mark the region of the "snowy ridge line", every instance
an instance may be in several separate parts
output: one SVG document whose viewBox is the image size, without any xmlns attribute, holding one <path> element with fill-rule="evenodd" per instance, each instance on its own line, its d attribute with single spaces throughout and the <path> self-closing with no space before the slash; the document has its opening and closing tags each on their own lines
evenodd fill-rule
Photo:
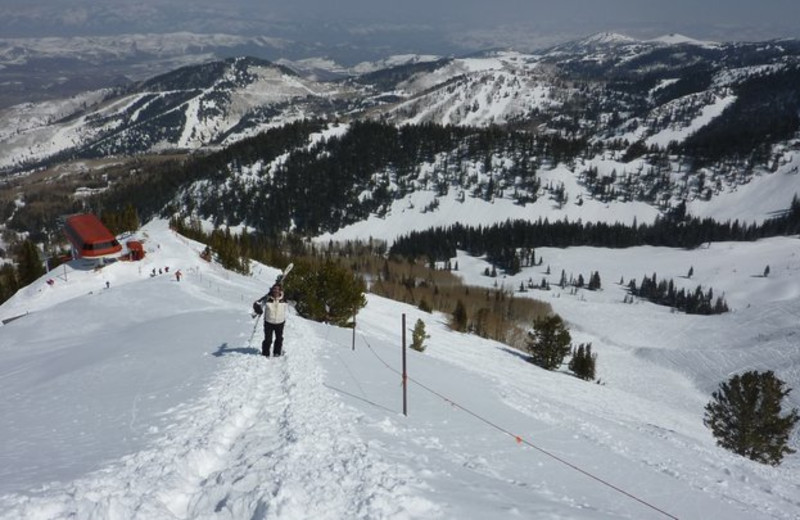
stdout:
<svg viewBox="0 0 800 520">
<path fill-rule="evenodd" d="M 421 388 L 445 401 L 452 406 L 461 410 L 497 430 L 515 439 L 516 443 L 526 445 L 562 464 L 612 489 L 673 520 L 679 520 L 679 518 L 623 489 L 560 457 L 538 446 L 518 435 L 482 416 L 409 376 L 401 373 L 385 361 L 372 347 L 363 335 L 362 338 L 370 351 L 379 361 L 391 371 L 401 376 L 404 381 L 411 381 Z"/>
</svg>

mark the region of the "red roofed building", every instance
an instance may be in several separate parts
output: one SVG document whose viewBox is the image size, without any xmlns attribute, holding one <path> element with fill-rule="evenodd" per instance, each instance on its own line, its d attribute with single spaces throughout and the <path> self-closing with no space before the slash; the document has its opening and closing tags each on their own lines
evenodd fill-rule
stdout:
<svg viewBox="0 0 800 520">
<path fill-rule="evenodd" d="M 126 244 L 128 251 L 128 259 L 132 261 L 137 261 L 141 260 L 145 257 L 145 253 L 143 245 L 140 241 L 134 240 L 129 240 Z"/>
<path fill-rule="evenodd" d="M 94 214 L 79 214 L 67 218 L 64 227 L 65 233 L 74 250 L 74 256 L 82 258 L 100 258 L 115 255 L 121 251 L 122 247 L 113 235 Z"/>
</svg>

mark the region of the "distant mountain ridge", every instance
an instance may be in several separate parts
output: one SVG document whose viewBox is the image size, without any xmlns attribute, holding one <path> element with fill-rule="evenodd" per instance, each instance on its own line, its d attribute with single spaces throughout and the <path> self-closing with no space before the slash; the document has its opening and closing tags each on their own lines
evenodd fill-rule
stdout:
<svg viewBox="0 0 800 520">
<path fill-rule="evenodd" d="M 551 200 L 556 212 L 596 219 L 602 205 L 638 203 L 637 216 L 649 219 L 685 203 L 710 216 L 729 214 L 719 202 L 755 180 L 776 175 L 787 178 L 768 190 L 779 195 L 751 203 L 759 216 L 786 209 L 799 186 L 792 182 L 800 156 L 800 42 L 794 40 L 724 44 L 690 41 L 677 35 L 641 42 L 612 34 L 602 34 L 534 54 L 494 50 L 462 58 L 402 57 L 386 62 L 398 65 L 383 70 L 364 65 L 364 73 L 332 82 L 305 78 L 288 66 L 242 57 L 184 67 L 137 84 L 48 105 L 25 105 L 0 114 L 0 166 L 13 173 L 73 159 L 174 152 L 224 150 L 213 162 L 219 170 L 197 184 L 168 195 L 180 199 L 190 192 L 194 208 L 216 208 L 227 205 L 238 182 L 246 183 L 235 193 L 267 200 L 275 175 L 312 175 L 346 184 L 338 209 L 320 208 L 323 213 L 296 217 L 293 224 L 314 221 L 305 231 L 331 233 L 370 215 L 389 215 L 395 201 L 426 190 L 461 200 L 469 196 L 489 203 L 504 199 L 524 208 Z M 275 154 L 241 156 L 234 145 L 269 130 L 308 118 L 315 127 Z M 383 126 L 372 129 L 384 142 L 349 135 L 355 123 L 372 121 Z M 403 135 L 425 136 L 420 141 L 443 139 L 427 151 L 413 148 Z M 339 166 L 359 157 L 371 170 L 345 172 Z M 231 224 L 251 223 L 245 216 L 251 201 L 229 215 Z M 429 199 L 423 205 L 433 212 L 439 202 Z M 203 215 L 216 219 L 211 209 L 203 209 Z M 407 132 L 388 131 L 390 127 L 411 129 Z"/>
<path fill-rule="evenodd" d="M 123 88 L 104 91 L 100 97 L 84 98 L 84 102 L 77 104 L 72 100 L 65 102 L 73 109 L 65 108 L 57 121 L 46 120 L 21 132 L 13 131 L 2 136 L 3 167 L 14 166 L 14 149 L 24 150 L 22 160 L 33 164 L 57 161 L 69 158 L 90 158 L 174 150 L 188 150 L 223 143 L 232 133 L 258 131 L 259 126 L 274 124 L 273 117 L 280 123 L 314 115 L 317 110 L 313 105 L 315 100 L 324 102 L 338 88 L 334 85 L 304 80 L 288 68 L 253 58 L 232 58 L 227 60 L 187 67 Z M 22 120 L 27 109 L 35 109 L 34 105 L 7 110 L 5 117 Z"/>
<path fill-rule="evenodd" d="M 643 42 L 608 32 L 532 54 L 499 51 L 463 58 L 407 57 L 383 62 L 398 65 L 380 70 L 363 63 L 357 70 L 366 71 L 344 82 L 303 79 L 290 71 L 291 63 L 282 68 L 262 60 L 242 58 L 188 66 L 125 88 L 107 91 L 103 105 L 79 106 L 86 114 L 73 113 L 69 122 L 48 121 L 19 135 L 0 135 L 0 168 L 16 170 L 67 156 L 76 158 L 149 152 L 170 149 L 188 149 L 221 144 L 298 117 L 379 117 L 398 124 L 410 122 L 484 126 L 494 124 L 535 128 L 539 131 L 566 132 L 593 139 L 620 138 L 664 146 L 674 139 L 679 142 L 698 129 L 699 118 L 706 126 L 730 104 L 742 98 L 734 91 L 751 82 L 793 72 L 800 60 L 800 45 L 797 41 L 721 44 L 698 42 L 676 35 Z M 25 112 L 39 110 L 34 104 L 0 112 L 0 120 L 11 133 L 20 128 L 15 120 L 28 119 Z M 313 65 L 319 71 L 335 63 L 320 61 Z M 88 124 L 77 128 L 74 123 L 83 116 Z"/>
</svg>

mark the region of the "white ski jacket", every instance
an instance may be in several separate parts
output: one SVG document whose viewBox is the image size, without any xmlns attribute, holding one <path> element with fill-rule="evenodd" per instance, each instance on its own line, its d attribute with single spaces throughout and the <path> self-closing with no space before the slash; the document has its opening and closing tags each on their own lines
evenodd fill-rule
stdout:
<svg viewBox="0 0 800 520">
<path fill-rule="evenodd" d="M 287 305 L 282 291 L 275 297 L 270 292 L 257 301 L 263 308 L 265 322 L 272 324 L 279 324 L 285 322 L 287 313 Z"/>
<path fill-rule="evenodd" d="M 285 322 L 287 311 L 287 303 L 282 299 L 275 299 L 269 296 L 264 306 L 264 318 L 266 322 L 273 324 L 279 324 Z"/>
</svg>

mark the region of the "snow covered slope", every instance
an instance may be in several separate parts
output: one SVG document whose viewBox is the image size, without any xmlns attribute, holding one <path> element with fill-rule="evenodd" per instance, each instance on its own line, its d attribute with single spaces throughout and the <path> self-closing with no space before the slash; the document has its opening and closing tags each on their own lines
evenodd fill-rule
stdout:
<svg viewBox="0 0 800 520">
<path fill-rule="evenodd" d="M 774 239 L 754 245 L 720 244 L 708 250 L 683 251 L 649 248 L 615 251 L 584 248 L 539 251 L 554 273 L 600 271 L 604 289 L 597 293 L 535 292 L 569 320 L 575 341 L 593 341 L 602 385 L 583 382 L 565 373 L 540 370 L 503 345 L 447 330 L 446 318 L 373 296 L 359 317 L 354 351 L 350 331 L 306 321 L 293 314 L 287 320 L 285 358 L 267 360 L 258 355 L 262 332 L 249 313 L 250 303 L 264 292 L 278 270 L 257 265 L 251 278 L 229 273 L 198 259 L 202 246 L 172 234 L 163 222 L 153 222 L 142 230 L 148 256 L 140 263 L 114 263 L 98 271 L 73 262 L 21 291 L 0 308 L 0 319 L 23 316 L 0 327 L 0 439 L 0 518 L 399 518 L 708 519 L 791 519 L 800 514 L 800 462 L 795 454 L 777 468 L 762 466 L 717 448 L 702 421 L 702 408 L 719 381 L 731 373 L 752 368 L 773 369 L 795 389 L 800 383 L 797 318 L 800 308 L 796 239 Z M 726 292 L 734 313 L 715 317 L 689 317 L 645 303 L 625 305 L 615 279 L 656 271 L 675 277 L 692 265 L 696 276 L 686 284 L 706 283 Z M 425 321 L 430 336 L 426 353 L 409 352 L 409 416 L 400 413 L 400 313 Z M 460 256 L 461 274 L 475 283 L 489 283 L 482 260 Z M 756 276 L 767 261 L 773 266 L 769 279 Z M 541 269 L 521 273 L 518 277 L 542 277 Z M 185 275 L 179 283 L 172 274 L 178 268 Z"/>
<path fill-rule="evenodd" d="M 501 125 L 518 120 L 527 120 L 535 113 L 554 111 L 563 104 L 556 94 L 562 90 L 551 84 L 554 78 L 550 69 L 539 65 L 540 57 L 510 52 L 503 52 L 488 56 L 450 60 L 431 72 L 415 75 L 397 85 L 397 91 L 405 100 L 382 111 L 381 117 L 399 123 L 435 123 L 445 125 L 466 125 L 485 126 L 495 124 Z"/>
<path fill-rule="evenodd" d="M 391 245 L 396 239 L 413 231 L 423 231 L 436 227 L 447 227 L 457 223 L 474 227 L 491 225 L 518 219 L 534 222 L 540 219 L 592 222 L 623 223 L 630 226 L 634 223 L 652 223 L 660 215 L 658 208 L 641 201 L 614 200 L 607 202 L 595 199 L 567 167 L 552 168 L 538 171 L 543 185 L 563 186 L 568 202 L 560 205 L 551 195 L 540 196 L 535 202 L 521 205 L 515 203 L 510 189 L 505 196 L 488 201 L 478 197 L 461 198 L 457 192 L 441 196 L 433 189 L 419 190 L 393 202 L 385 215 L 371 215 L 363 220 L 317 237 L 316 241 L 323 244 L 330 240 L 367 240 L 371 237 L 380 237 Z M 794 169 L 793 162 L 800 160 L 800 153 L 793 152 L 789 155 L 793 160 L 780 168 L 774 173 L 755 176 L 746 183 L 719 184 L 724 187 L 710 200 L 695 198 L 697 190 L 692 190 L 692 198 L 686 206 L 692 216 L 713 218 L 721 222 L 738 220 L 743 223 L 761 222 L 787 211 L 795 194 L 800 193 L 800 177 Z M 637 164 L 599 159 L 587 161 L 586 165 L 596 168 L 604 175 L 618 175 L 622 177 L 636 168 Z M 691 186 L 695 175 L 675 181 L 678 186 Z"/>
</svg>

